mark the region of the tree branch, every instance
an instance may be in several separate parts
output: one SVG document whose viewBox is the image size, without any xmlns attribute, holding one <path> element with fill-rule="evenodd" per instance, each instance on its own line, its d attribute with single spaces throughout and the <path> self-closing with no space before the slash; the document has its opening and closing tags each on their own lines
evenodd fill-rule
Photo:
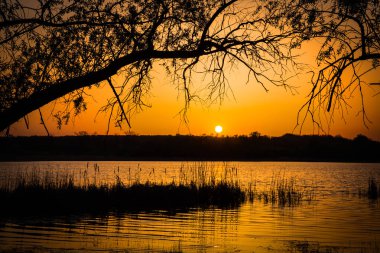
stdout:
<svg viewBox="0 0 380 253">
<path fill-rule="evenodd" d="M 122 103 L 120 99 L 119 94 L 118 95 L 113 84 L 112 83 L 111 78 L 107 78 L 107 81 L 112 90 L 122 112 L 122 117 L 123 115 L 129 127 L 131 127 L 130 123 L 126 114 Z"/>
<path fill-rule="evenodd" d="M 52 101 L 79 89 L 90 86 L 103 81 L 117 73 L 117 71 L 126 66 L 133 63 L 148 59 L 157 59 L 192 58 L 208 54 L 200 50 L 195 50 L 187 51 L 183 50 L 177 51 L 167 51 L 145 50 L 143 51 L 135 52 L 120 58 L 112 62 L 106 67 L 98 71 L 88 73 L 82 76 L 77 77 L 58 83 L 53 84 L 47 83 L 43 85 L 44 89 L 39 92 L 35 93 L 28 97 L 19 101 L 0 113 L 0 131 L 2 131 L 10 125 L 14 123 L 27 114 L 47 104 Z"/>
</svg>

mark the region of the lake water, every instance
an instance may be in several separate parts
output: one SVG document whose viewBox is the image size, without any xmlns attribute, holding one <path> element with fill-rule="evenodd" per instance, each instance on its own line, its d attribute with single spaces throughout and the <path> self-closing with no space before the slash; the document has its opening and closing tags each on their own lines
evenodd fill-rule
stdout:
<svg viewBox="0 0 380 253">
<path fill-rule="evenodd" d="M 21 252 L 25 251 L 38 252 L 209 252 L 380 252 L 380 204 L 376 201 L 370 201 L 367 197 L 358 197 L 358 189 L 367 189 L 369 176 L 380 182 L 380 164 L 265 162 L 196 163 L 192 162 L 13 162 L 0 164 L 0 183 L 9 183 L 17 173 L 43 173 L 47 171 L 55 173 L 70 173 L 75 175 L 76 183 L 81 184 L 85 179 L 100 183 L 115 181 L 115 175 L 119 175 L 124 183 L 147 180 L 166 183 L 188 180 L 191 176 L 189 172 L 200 166 L 206 168 L 218 177 L 223 177 L 226 168 L 236 168 L 230 176 L 235 178 L 243 188 L 253 184 L 260 190 L 268 189 L 274 179 L 295 180 L 297 187 L 303 191 L 312 193 L 315 198 L 311 201 L 304 201 L 299 205 L 290 207 L 267 203 L 261 200 L 245 203 L 239 208 L 226 210 L 214 208 L 206 209 L 193 209 L 186 212 L 168 213 L 164 211 L 133 213 L 110 213 L 106 215 L 57 216 L 53 217 L 34 216 L 19 218 L 0 217 L 0 251 Z M 95 172 L 94 167 L 99 168 L 99 172 Z"/>
</svg>

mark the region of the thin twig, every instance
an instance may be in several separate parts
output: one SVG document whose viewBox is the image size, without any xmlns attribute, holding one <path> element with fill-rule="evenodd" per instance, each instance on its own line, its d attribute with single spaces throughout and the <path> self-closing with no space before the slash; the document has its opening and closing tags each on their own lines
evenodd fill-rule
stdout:
<svg viewBox="0 0 380 253">
<path fill-rule="evenodd" d="M 116 98 L 122 112 L 122 114 L 124 117 L 130 129 L 131 126 L 127 116 L 124 110 L 124 108 L 119 96 L 116 91 L 114 85 L 113 86 L 111 78 L 108 78 L 107 81 L 111 88 L 114 94 L 115 98 Z"/>
<path fill-rule="evenodd" d="M 40 116 L 41 124 L 43 125 L 46 132 L 49 137 L 50 135 L 50 134 L 44 120 L 42 113 L 40 109 L 38 109 Z"/>
</svg>

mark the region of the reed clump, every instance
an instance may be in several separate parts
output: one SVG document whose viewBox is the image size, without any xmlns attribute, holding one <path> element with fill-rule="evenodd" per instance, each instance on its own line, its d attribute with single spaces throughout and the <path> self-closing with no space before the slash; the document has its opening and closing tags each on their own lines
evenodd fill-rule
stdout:
<svg viewBox="0 0 380 253">
<path fill-rule="evenodd" d="M 370 176 L 368 179 L 368 184 L 366 189 L 359 189 L 359 197 L 366 197 L 371 200 L 378 200 L 378 199 L 380 196 L 380 185 L 374 177 Z"/>
<path fill-rule="evenodd" d="M 270 185 L 264 189 L 260 191 L 256 189 L 256 183 L 250 183 L 248 187 L 247 194 L 247 199 L 252 202 L 256 199 L 265 203 L 276 204 L 283 207 L 286 206 L 294 206 L 299 205 L 302 201 L 306 201 L 311 202 L 315 197 L 314 190 L 311 188 L 308 189 L 304 187 L 302 188 L 298 186 L 295 178 L 289 178 L 281 177 L 278 175 L 274 175 L 271 180 Z"/>
<path fill-rule="evenodd" d="M 221 167 L 215 167 L 211 164 L 203 162 L 181 165 L 177 177 L 170 179 L 166 175 L 166 168 L 164 177 L 166 181 L 156 180 L 155 169 L 151 169 L 143 176 L 144 171 L 139 167 L 133 171 L 129 168 L 124 174 L 124 178 L 121 177 L 119 168 L 115 169 L 113 181 L 102 181 L 99 166 L 95 165 L 92 171 L 88 167 L 83 171 L 79 170 L 79 175 L 73 171 L 69 172 L 59 172 L 33 170 L 29 172 L 20 173 L 0 185 L 0 213 L 35 212 L 48 213 L 82 211 L 91 212 L 154 210 L 170 210 L 213 207 L 224 208 L 238 207 L 246 201 L 262 201 L 266 203 L 276 204 L 282 207 L 299 205 L 303 201 L 309 201 L 313 199 L 313 191 L 298 186 L 295 178 L 288 178 L 284 176 L 274 175 L 271 180 L 269 186 L 256 188 L 256 181 L 251 181 L 248 186 L 243 186 L 239 179 L 237 169 L 226 164 Z"/>
<path fill-rule="evenodd" d="M 148 180 L 143 183 L 139 179 L 125 184 L 116 172 L 114 182 L 108 183 L 99 182 L 95 174 L 91 181 L 86 170 L 83 177 L 77 179 L 74 174 L 55 174 L 51 172 L 40 173 L 36 172 L 20 174 L 15 178 L 13 183 L 0 187 L 0 199 L 1 203 L 0 212 L 11 213 L 20 213 L 29 212 L 48 213 L 82 211 L 88 212 L 150 210 L 171 210 L 201 207 L 211 207 L 228 208 L 240 206 L 245 200 L 246 195 L 237 182 L 225 179 L 218 179 L 215 174 L 208 174 L 203 167 L 195 169 L 197 173 L 190 174 L 178 182 L 164 183 L 153 182 Z M 95 168 L 95 172 L 99 172 L 99 168 Z"/>
<path fill-rule="evenodd" d="M 368 198 L 373 199 L 378 199 L 378 198 L 380 194 L 380 185 L 379 185 L 374 177 L 370 177 L 368 181 L 368 189 L 367 194 L 368 192 Z"/>
</svg>

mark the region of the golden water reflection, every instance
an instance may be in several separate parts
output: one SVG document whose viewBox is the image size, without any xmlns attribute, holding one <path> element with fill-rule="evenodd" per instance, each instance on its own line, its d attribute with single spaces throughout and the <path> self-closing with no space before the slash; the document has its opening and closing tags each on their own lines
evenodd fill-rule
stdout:
<svg viewBox="0 0 380 253">
<path fill-rule="evenodd" d="M 116 252 L 120 251 L 137 252 L 142 250 L 154 252 L 179 250 L 185 252 L 232 252 L 238 250 L 244 252 L 282 252 L 294 241 L 311 243 L 316 242 L 322 247 L 342 249 L 342 252 L 357 252 L 361 249 L 365 249 L 379 241 L 380 229 L 379 223 L 380 219 L 379 208 L 374 206 L 370 207 L 364 202 L 353 207 L 348 201 L 329 208 L 330 203 L 326 200 L 320 203 L 312 204 L 294 208 L 283 208 L 261 203 L 247 204 L 238 209 L 228 210 L 213 209 L 199 210 L 173 214 L 162 212 L 127 214 L 109 214 L 108 216 L 80 217 L 75 216 L 50 218 L 36 217 L 5 221 L 0 229 L 0 248 L 5 249 L 20 247 L 27 249 L 41 250 L 94 251 Z"/>
<path fill-rule="evenodd" d="M 50 217 L 30 217 L 18 218 L 4 217 L 0 218 L 0 251 L 16 249 L 18 253 L 27 250 L 38 252 L 99 252 L 228 252 L 376 252 L 380 251 L 380 203 L 353 195 L 361 183 L 365 184 L 369 174 L 379 179 L 380 171 L 380 164 L 311 164 L 295 163 L 289 164 L 279 163 L 251 164 L 238 164 L 240 182 L 244 183 L 247 178 L 255 178 L 258 185 L 265 187 L 273 174 L 278 172 L 276 168 L 287 176 L 297 176 L 299 184 L 314 183 L 317 187 L 317 198 L 311 202 L 306 202 L 294 207 L 282 207 L 261 201 L 247 202 L 239 208 L 224 210 L 215 208 L 205 209 L 195 209 L 173 213 L 161 211 L 134 213 L 110 213 L 106 215 L 90 215 Z M 156 178 L 163 178 L 160 173 L 173 174 L 172 163 L 155 165 Z M 148 164 L 147 168 L 142 165 L 142 178 L 149 173 L 152 164 Z M 121 168 L 127 177 L 127 166 Z M 112 172 L 112 166 L 103 170 Z"/>
</svg>

